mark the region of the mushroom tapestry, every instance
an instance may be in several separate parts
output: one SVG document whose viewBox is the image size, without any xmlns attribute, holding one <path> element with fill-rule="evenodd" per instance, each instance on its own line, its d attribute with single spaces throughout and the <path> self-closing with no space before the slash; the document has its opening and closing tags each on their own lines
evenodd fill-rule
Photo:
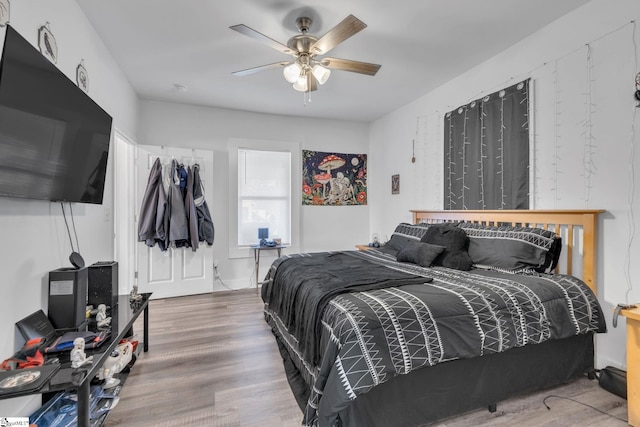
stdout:
<svg viewBox="0 0 640 427">
<path fill-rule="evenodd" d="M 367 205 L 367 154 L 351 154 L 331 153 L 303 150 L 302 155 L 303 165 L 302 204 L 307 205 L 337 206 L 342 205 Z"/>
</svg>

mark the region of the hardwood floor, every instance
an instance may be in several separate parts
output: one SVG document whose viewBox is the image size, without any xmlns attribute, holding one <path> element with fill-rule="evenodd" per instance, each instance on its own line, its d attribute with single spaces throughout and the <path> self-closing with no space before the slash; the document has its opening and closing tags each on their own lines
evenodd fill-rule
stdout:
<svg viewBox="0 0 640 427">
<path fill-rule="evenodd" d="M 279 427 L 300 426 L 301 413 L 288 386 L 276 344 L 262 313 L 262 302 L 255 290 L 247 290 L 154 300 L 150 302 L 149 325 L 149 352 L 139 357 L 122 390 L 120 402 L 109 414 L 105 426 L 145 426 Z M 491 425 L 528 427 L 539 426 L 626 426 L 626 401 L 600 388 L 596 382 L 584 378 L 556 388 L 499 403 L 495 414 L 482 409 L 436 423 L 440 427 L 487 426 Z M 547 399 L 548 410 L 542 402 L 549 395 L 565 397 L 593 406 L 611 415 L 606 415 L 570 400 L 553 397 Z M 141 333 L 143 328 L 139 322 L 133 331 Z"/>
</svg>

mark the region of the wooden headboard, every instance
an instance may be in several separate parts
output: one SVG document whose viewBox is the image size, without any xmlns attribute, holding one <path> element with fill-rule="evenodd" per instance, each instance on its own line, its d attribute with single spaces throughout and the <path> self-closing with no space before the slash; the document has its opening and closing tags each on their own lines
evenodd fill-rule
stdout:
<svg viewBox="0 0 640 427">
<path fill-rule="evenodd" d="M 555 272 L 572 275 L 576 264 L 579 264 L 573 256 L 574 252 L 581 253 L 581 274 L 576 274 L 596 293 L 595 279 L 596 275 L 597 225 L 598 214 L 603 213 L 605 210 L 445 210 L 441 211 L 423 210 L 411 210 L 414 223 L 435 223 L 465 221 L 490 225 L 506 224 L 514 226 L 535 227 L 551 230 L 562 237 L 562 245 L 561 260 Z"/>
</svg>

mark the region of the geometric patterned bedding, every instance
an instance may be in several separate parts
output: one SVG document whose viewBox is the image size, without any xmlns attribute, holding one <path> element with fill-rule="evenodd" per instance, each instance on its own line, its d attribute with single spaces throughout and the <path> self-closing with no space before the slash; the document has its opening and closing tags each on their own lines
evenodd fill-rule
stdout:
<svg viewBox="0 0 640 427">
<path fill-rule="evenodd" d="M 278 279 L 302 257 L 323 257 L 328 253 L 286 255 L 274 261 L 262 290 L 265 317 L 281 345 L 286 349 L 307 386 L 307 390 L 296 397 L 305 401 L 303 424 L 309 426 L 342 426 L 338 414 L 356 398 L 395 376 L 408 374 L 414 370 L 461 358 L 471 358 L 505 351 L 511 348 L 592 332 L 606 332 L 606 326 L 601 309 L 591 290 L 580 280 L 572 276 L 540 274 L 514 274 L 482 270 L 460 271 L 439 267 L 423 268 L 413 264 L 395 262 L 395 257 L 376 250 L 338 253 L 367 266 L 380 266 L 432 280 L 428 283 L 416 283 L 362 291 L 351 289 L 333 296 L 317 316 L 321 326 L 315 339 L 321 355 L 321 362 L 314 363 L 313 358 L 304 357 L 303 344 L 310 337 L 296 336 L 294 327 L 283 319 L 290 319 L 290 315 L 280 304 L 275 310 L 272 303 L 280 292 L 290 296 L 289 307 L 294 307 L 306 298 L 304 285 L 313 290 L 315 277 L 302 278 L 294 292 Z M 331 274 L 332 263 L 326 263 L 327 274 Z"/>
</svg>

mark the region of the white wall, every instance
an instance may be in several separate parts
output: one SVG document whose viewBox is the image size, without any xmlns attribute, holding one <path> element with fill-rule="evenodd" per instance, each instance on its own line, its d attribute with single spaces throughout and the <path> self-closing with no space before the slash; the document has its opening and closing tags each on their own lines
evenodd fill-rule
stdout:
<svg viewBox="0 0 640 427">
<path fill-rule="evenodd" d="M 364 123 L 333 120 L 322 120 L 253 113 L 145 100 L 141 102 L 138 144 L 206 149 L 214 151 L 214 186 L 207 185 L 207 202 L 211 211 L 215 227 L 214 257 L 219 263 L 219 272 L 225 284 L 235 289 L 249 286 L 249 280 L 255 281 L 253 255 L 247 251 L 247 257 L 238 259 L 229 256 L 229 180 L 228 145 L 231 140 L 242 139 L 290 142 L 299 143 L 300 149 L 347 153 L 368 153 L 368 124 Z M 355 244 L 369 242 L 369 206 L 305 206 L 295 205 L 294 209 L 300 209 L 300 251 L 307 252 L 330 250 L 353 249 Z M 265 250 L 261 256 L 260 277 L 263 277 L 275 254 Z M 216 290 L 224 288 L 216 282 Z M 377 172 L 370 169 L 370 176 Z"/>
<path fill-rule="evenodd" d="M 71 267 L 68 258 L 71 250 L 59 204 L 41 201 L 0 198 L 0 234 L 3 238 L 0 262 L 2 296 L 0 304 L 0 357 L 4 359 L 9 357 L 24 343 L 14 325 L 17 321 L 40 308 L 47 310 L 48 272 L 61 267 Z M 130 135 L 135 136 L 137 123 L 137 97 L 74 0 L 20 0 L 11 2 L 10 23 L 20 34 L 37 47 L 38 28 L 48 22 L 58 46 L 58 68 L 74 82 L 77 66 L 83 58 L 89 75 L 89 95 L 113 117 L 115 126 Z M 104 201 L 103 206 L 74 204 L 73 211 L 81 252 L 87 265 L 100 261 L 113 259 L 113 226 L 110 213 L 113 205 L 113 189 L 110 183 L 113 167 L 110 155 Z M 27 416 L 40 405 L 40 396 L 0 401 L 0 416 Z M 4 41 L 5 28 L 0 28 L 0 42 Z"/>
<path fill-rule="evenodd" d="M 640 265 L 636 262 L 640 246 L 633 224 L 640 224 L 639 194 L 640 174 L 638 155 L 632 152 L 640 137 L 639 111 L 633 96 L 635 75 L 640 69 L 638 63 L 638 32 L 631 21 L 640 19 L 640 3 L 636 0 L 595 0 L 555 22 L 509 49 L 411 103 L 371 124 L 370 168 L 377 172 L 370 177 L 371 229 L 391 232 L 399 221 L 408 219 L 407 209 L 442 209 L 443 143 L 443 115 L 458 106 L 530 77 L 533 82 L 534 109 L 532 120 L 534 132 L 534 208 L 607 209 L 600 222 L 597 285 L 610 332 L 597 338 L 597 361 L 599 368 L 609 364 L 622 367 L 626 366 L 624 324 L 622 319 L 615 330 L 611 325 L 612 305 L 623 301 L 640 302 Z M 393 197 L 388 190 L 390 175 L 401 173 L 401 193 Z M 416 120 L 419 124 L 416 141 L 417 163 L 411 164 L 411 141 L 416 132 Z"/>
</svg>

